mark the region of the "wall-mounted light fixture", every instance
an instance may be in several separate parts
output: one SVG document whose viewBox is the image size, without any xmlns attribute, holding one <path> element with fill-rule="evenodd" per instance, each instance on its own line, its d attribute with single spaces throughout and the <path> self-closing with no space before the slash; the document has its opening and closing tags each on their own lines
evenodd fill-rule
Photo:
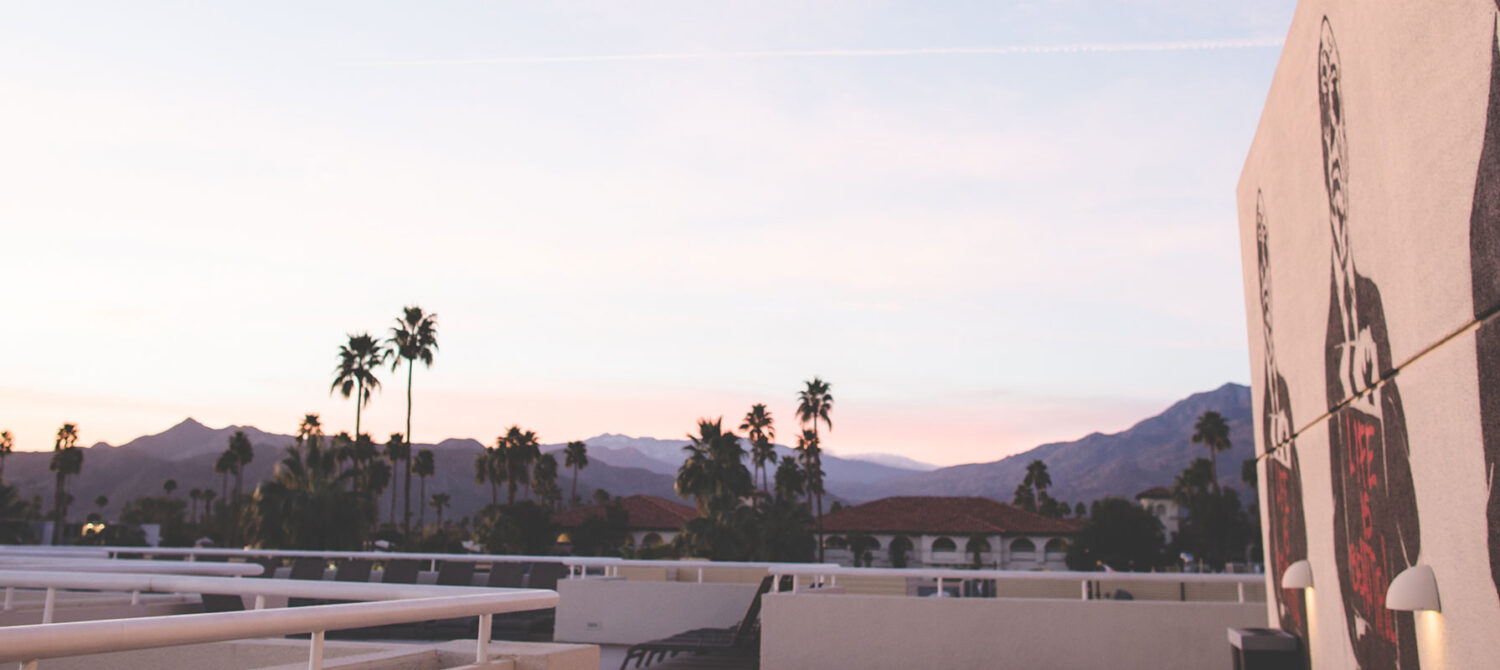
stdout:
<svg viewBox="0 0 1500 670">
<path fill-rule="evenodd" d="M 1426 610 L 1440 612 L 1439 594 L 1434 572 L 1428 565 L 1415 565 L 1398 574 L 1391 582 L 1386 593 L 1386 607 L 1391 610 L 1406 611 L 1422 611 Z"/>
<path fill-rule="evenodd" d="M 1281 588 L 1286 589 L 1309 588 L 1314 586 L 1313 576 L 1310 564 L 1306 559 L 1293 562 L 1284 572 L 1281 579 Z"/>
</svg>

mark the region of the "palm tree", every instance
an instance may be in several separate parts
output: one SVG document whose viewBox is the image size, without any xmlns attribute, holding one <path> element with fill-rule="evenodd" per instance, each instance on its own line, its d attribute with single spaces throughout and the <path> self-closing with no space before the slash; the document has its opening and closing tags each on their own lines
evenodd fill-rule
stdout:
<svg viewBox="0 0 1500 670">
<path fill-rule="evenodd" d="M 1224 418 L 1219 412 L 1210 410 L 1204 413 L 1195 424 L 1194 433 L 1191 439 L 1194 444 L 1202 444 L 1208 448 L 1210 455 L 1210 474 L 1212 478 L 1212 485 L 1215 491 L 1219 491 L 1219 484 L 1216 467 L 1216 452 L 1225 451 L 1231 448 L 1229 433 L 1229 428 Z"/>
<path fill-rule="evenodd" d="M 419 479 L 419 500 L 426 500 L 425 487 L 426 478 L 435 475 L 435 462 L 433 450 L 424 448 L 417 451 L 412 469 Z M 425 525 L 425 506 L 423 506 L 419 514 L 419 527 Z"/>
<path fill-rule="evenodd" d="M 514 504 L 517 486 L 528 486 L 531 481 L 531 466 L 540 456 L 540 445 L 538 437 L 533 431 L 523 430 L 514 425 L 508 429 L 503 439 L 506 446 L 504 453 L 503 470 L 508 492 L 508 504 Z"/>
<path fill-rule="evenodd" d="M 397 325 L 391 329 L 391 336 L 388 340 L 396 354 L 392 360 L 392 371 L 396 370 L 402 361 L 406 361 L 408 372 L 406 425 L 405 435 L 409 454 L 411 434 L 412 383 L 415 364 L 419 360 L 429 369 L 438 348 L 436 326 L 436 314 L 425 313 L 419 306 L 403 307 L 403 315 L 396 319 Z M 410 508 L 409 486 L 411 475 L 411 461 L 407 457 L 404 478 L 403 526 L 409 532 Z"/>
<path fill-rule="evenodd" d="M 4 460 L 13 453 L 14 445 L 14 440 L 12 434 L 8 431 L 0 431 L 0 485 L 3 485 Z"/>
<path fill-rule="evenodd" d="M 570 496 L 570 503 L 577 501 L 578 497 L 576 491 L 579 471 L 589 465 L 586 442 L 580 441 L 570 441 L 565 448 L 565 457 L 564 466 L 573 469 L 573 477 Z"/>
<path fill-rule="evenodd" d="M 62 528 L 65 523 L 67 510 L 66 477 L 80 474 L 83 462 L 83 452 L 77 447 L 78 435 L 76 423 L 65 423 L 57 430 L 53 455 L 49 463 L 49 470 L 56 473 L 54 508 L 55 524 L 53 528 L 52 545 L 61 544 Z"/>
<path fill-rule="evenodd" d="M 770 490 L 769 486 L 767 465 L 775 463 L 776 457 L 773 442 L 775 438 L 773 419 L 765 404 L 755 404 L 745 416 L 739 428 L 744 431 L 752 446 L 752 461 L 761 479 L 762 489 L 769 494 Z"/>
<path fill-rule="evenodd" d="M 797 449 L 806 478 L 808 499 L 813 503 L 816 514 L 818 530 L 818 562 L 824 561 L 824 552 L 822 536 L 822 497 L 825 492 L 824 485 L 824 472 L 821 466 L 821 458 L 820 439 L 816 431 L 804 429 L 798 437 Z"/>
<path fill-rule="evenodd" d="M 1042 460 L 1036 459 L 1027 465 L 1026 474 L 1023 480 L 1023 484 L 1034 487 L 1039 494 L 1045 494 L 1047 488 L 1051 485 L 1052 481 L 1046 465 Z"/>
<path fill-rule="evenodd" d="M 200 493 L 202 508 L 202 516 L 206 517 L 212 513 L 212 503 L 217 494 L 210 489 L 202 489 Z"/>
<path fill-rule="evenodd" d="M 366 491 L 349 491 L 345 480 L 355 477 L 353 471 L 339 472 L 337 459 L 331 449 L 323 449 L 320 432 L 299 430 L 298 442 L 287 449 L 286 456 L 277 465 L 271 480 L 261 483 L 253 495 L 252 515 L 256 544 L 265 547 L 311 549 L 353 549 L 362 544 L 367 526 L 376 516 L 376 500 Z"/>
<path fill-rule="evenodd" d="M 336 390 L 346 399 L 356 392 L 356 426 L 355 435 L 361 435 L 361 409 L 368 404 L 373 391 L 379 389 L 380 383 L 374 374 L 374 370 L 384 363 L 387 352 L 380 342 L 367 333 L 357 335 L 347 335 L 348 340 L 345 345 L 341 345 L 338 353 L 339 362 L 335 370 L 333 383 L 330 388 L 330 395 Z"/>
<path fill-rule="evenodd" d="M 227 451 L 233 454 L 237 463 L 233 470 L 235 478 L 234 495 L 236 506 L 243 493 L 243 482 L 244 470 L 254 459 L 254 448 L 249 438 L 243 431 L 237 430 L 230 438 L 228 442 Z"/>
<path fill-rule="evenodd" d="M 477 455 L 474 465 L 476 483 L 482 485 L 488 483 L 491 491 L 491 505 L 498 505 L 498 486 L 504 478 L 504 464 L 506 445 L 504 436 L 498 436 L 494 447 L 486 447 Z"/>
<path fill-rule="evenodd" d="M 396 520 L 396 503 L 398 492 L 400 488 L 400 479 L 394 477 L 394 473 L 399 472 L 403 461 L 409 461 L 410 446 L 406 441 L 402 433 L 392 433 L 385 445 L 384 454 L 391 465 L 392 479 L 392 493 L 390 505 L 390 522 L 394 524 Z"/>
<path fill-rule="evenodd" d="M 834 400 L 830 393 L 831 385 L 817 377 L 813 379 L 805 383 L 805 387 L 798 395 L 798 406 L 797 413 L 800 422 L 804 424 L 811 423 L 815 434 L 818 430 L 818 424 L 821 420 L 831 431 L 832 427 L 829 416 Z"/>
<path fill-rule="evenodd" d="M 195 522 L 197 517 L 198 509 L 198 505 L 202 497 L 202 489 L 196 487 L 189 490 L 188 496 L 190 500 L 189 515 L 189 522 Z"/>
<path fill-rule="evenodd" d="M 221 492 L 227 501 L 229 475 L 238 470 L 238 459 L 232 450 L 226 449 L 216 460 L 214 466 L 214 472 L 222 477 Z"/>
<path fill-rule="evenodd" d="M 168 478 L 163 483 L 162 487 L 165 493 L 169 497 L 173 496 L 174 491 L 179 487 L 175 479 Z"/>
<path fill-rule="evenodd" d="M 438 528 L 442 528 L 442 520 L 443 510 L 450 505 L 450 496 L 446 493 L 436 493 L 431 498 L 430 506 L 436 511 L 436 524 Z"/>
<path fill-rule="evenodd" d="M 560 492 L 557 485 L 558 469 L 558 461 L 553 453 L 539 455 L 533 466 L 531 475 L 533 487 L 541 501 L 547 504 L 550 509 L 556 510 L 560 497 Z"/>
</svg>

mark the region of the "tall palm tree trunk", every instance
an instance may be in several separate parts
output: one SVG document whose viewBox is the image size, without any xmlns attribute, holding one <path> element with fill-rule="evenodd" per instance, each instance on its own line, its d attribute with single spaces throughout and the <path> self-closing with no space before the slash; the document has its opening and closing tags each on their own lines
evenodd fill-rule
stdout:
<svg viewBox="0 0 1500 670">
<path fill-rule="evenodd" d="M 411 453 L 412 444 L 411 432 L 412 385 L 415 359 L 408 359 L 408 379 L 406 425 L 406 431 L 404 438 L 407 444 L 407 457 L 404 462 L 403 532 L 410 532 L 410 503 Z"/>
<path fill-rule="evenodd" d="M 579 469 L 576 464 L 573 468 L 573 478 L 570 496 L 570 504 L 574 504 L 571 501 L 577 498 L 577 491 L 576 493 L 578 479 Z"/>
<path fill-rule="evenodd" d="M 61 544 L 62 534 L 62 528 L 66 514 L 63 507 L 64 503 L 64 483 L 65 475 L 61 472 L 57 472 L 54 497 L 54 511 L 55 521 L 52 535 L 51 544 L 56 545 Z"/>
<path fill-rule="evenodd" d="M 427 498 L 425 494 L 425 483 L 426 477 L 424 476 L 419 478 L 419 503 L 424 503 L 419 506 L 419 528 L 425 525 L 425 511 Z"/>
<path fill-rule="evenodd" d="M 358 394 L 356 397 L 356 429 L 354 437 L 357 442 L 361 433 L 361 413 L 364 395 L 363 388 L 363 381 L 361 380 L 358 386 Z"/>
</svg>

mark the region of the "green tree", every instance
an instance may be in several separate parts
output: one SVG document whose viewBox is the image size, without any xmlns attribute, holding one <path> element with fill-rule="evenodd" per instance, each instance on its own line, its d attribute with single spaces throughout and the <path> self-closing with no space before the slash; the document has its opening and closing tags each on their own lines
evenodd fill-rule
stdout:
<svg viewBox="0 0 1500 670">
<path fill-rule="evenodd" d="M 689 434 L 690 444 L 684 448 L 688 455 L 679 471 L 676 482 L 679 495 L 693 496 L 701 515 L 685 524 L 684 541 L 693 553 L 719 560 L 739 560 L 748 555 L 753 541 L 750 534 L 756 522 L 755 510 L 742 505 L 743 500 L 754 492 L 754 482 L 743 462 L 746 454 L 736 435 L 723 429 L 722 418 L 714 420 L 699 419 L 697 435 Z"/>
<path fill-rule="evenodd" d="M 1209 449 L 1210 463 L 1211 485 L 1215 491 L 1219 490 L 1219 483 L 1216 467 L 1216 454 L 1221 451 L 1227 451 L 1232 447 L 1229 435 L 1229 428 L 1223 416 L 1216 411 L 1207 411 L 1196 422 L 1191 440 L 1196 444 L 1202 444 Z"/>
<path fill-rule="evenodd" d="M 764 403 L 754 404 L 745 416 L 739 428 L 746 433 L 746 439 L 751 443 L 751 459 L 762 483 L 762 488 L 767 494 L 771 493 L 767 465 L 776 463 L 776 455 L 773 442 L 775 438 L 774 419 Z"/>
<path fill-rule="evenodd" d="M 528 501 L 500 506 L 488 505 L 479 511 L 474 520 L 474 538 L 488 553 L 508 554 L 544 555 L 550 553 L 557 536 L 556 527 L 551 523 L 550 513 L 540 506 Z"/>
<path fill-rule="evenodd" d="M 617 502 L 610 502 L 602 505 L 602 514 L 596 515 L 591 514 L 568 533 L 573 554 L 581 556 L 618 556 L 629 537 L 629 513 Z"/>
<path fill-rule="evenodd" d="M 239 462 L 235 454 L 231 450 L 227 449 L 217 457 L 214 466 L 214 473 L 221 476 L 221 491 L 225 499 L 228 500 L 229 486 L 228 482 L 230 474 L 236 472 L 239 468 Z"/>
<path fill-rule="evenodd" d="M 558 464 L 555 454 L 548 453 L 540 455 L 533 465 L 531 476 L 532 484 L 541 502 L 550 509 L 555 511 L 560 500 L 560 489 L 557 484 L 558 472 Z"/>
<path fill-rule="evenodd" d="M 601 504 L 607 503 L 611 500 L 611 496 L 605 489 L 599 488 L 593 493 L 592 498 L 596 503 Z"/>
<path fill-rule="evenodd" d="M 1017 485 L 1013 497 L 1013 505 L 1028 512 L 1037 512 L 1037 503 L 1034 489 L 1024 481 Z"/>
<path fill-rule="evenodd" d="M 1212 465 L 1208 459 L 1196 458 L 1181 474 L 1176 477 L 1174 485 L 1174 498 L 1183 505 L 1191 505 L 1192 501 L 1209 493 L 1212 486 Z"/>
<path fill-rule="evenodd" d="M 1223 571 L 1226 562 L 1244 558 L 1245 549 L 1251 542 L 1253 530 L 1251 522 L 1235 490 L 1225 489 L 1221 491 L 1209 491 L 1195 497 L 1189 505 L 1189 513 L 1176 538 L 1177 548 L 1198 558 L 1213 571 Z"/>
<path fill-rule="evenodd" d="M 517 488 L 531 485 L 531 466 L 540 456 L 540 442 L 535 432 L 521 429 L 513 424 L 502 438 L 497 438 L 497 445 L 503 442 L 503 467 L 504 479 L 507 485 L 507 505 L 514 505 Z"/>
<path fill-rule="evenodd" d="M 435 510 L 436 516 L 436 524 L 440 529 L 443 525 L 442 517 L 444 509 L 450 506 L 451 500 L 449 494 L 445 493 L 436 493 L 431 497 L 430 506 Z"/>
<path fill-rule="evenodd" d="M 421 361 L 425 367 L 430 367 L 438 347 L 436 314 L 427 313 L 417 306 L 404 307 L 402 316 L 396 319 L 397 325 L 391 329 L 391 335 L 388 341 L 396 355 L 392 359 L 392 371 L 396 370 L 402 362 L 406 361 L 408 372 L 406 426 L 407 453 L 410 453 L 413 371 L 417 361 Z M 403 526 L 408 533 L 410 529 L 410 499 L 411 459 L 406 458 L 404 477 Z"/>
<path fill-rule="evenodd" d="M 432 450 L 424 448 L 416 452 L 412 469 L 413 473 L 419 477 L 419 500 L 427 500 L 425 489 L 425 480 L 435 474 L 435 457 Z M 419 515 L 419 526 L 425 525 L 425 504 Z"/>
<path fill-rule="evenodd" d="M 361 409 L 367 405 L 374 391 L 379 389 L 380 382 L 373 372 L 384 363 L 387 352 L 379 341 L 367 333 L 347 335 L 347 344 L 341 345 L 338 353 L 339 361 L 335 369 L 333 382 L 330 388 L 330 395 L 336 390 L 345 400 L 354 395 L 356 402 L 356 426 L 355 435 L 361 435 Z"/>
<path fill-rule="evenodd" d="M 243 478 L 245 469 L 254 459 L 254 448 L 248 436 L 243 431 L 237 430 L 229 439 L 227 450 L 234 455 L 238 465 L 234 468 L 235 484 L 234 489 L 235 503 L 237 507 L 239 498 L 243 495 Z"/>
<path fill-rule="evenodd" d="M 369 526 L 376 517 L 376 500 L 369 492 L 351 490 L 346 481 L 356 476 L 353 471 L 340 471 L 334 450 L 324 447 L 316 425 L 305 421 L 296 443 L 287 449 L 285 456 L 277 465 L 271 479 L 258 485 L 252 499 L 251 516 L 256 545 L 260 547 L 326 550 L 361 548 Z"/>
<path fill-rule="evenodd" d="M 1251 457 L 1242 461 L 1241 476 L 1242 482 L 1253 491 L 1258 488 L 1258 481 L 1257 458 Z"/>
<path fill-rule="evenodd" d="M 20 498 L 16 487 L 0 483 L 0 544 L 22 544 L 34 542 L 34 535 L 28 517 L 28 504 Z"/>
<path fill-rule="evenodd" d="M 494 447 L 485 447 L 476 457 L 474 467 L 476 482 L 481 485 L 488 483 L 491 493 L 491 505 L 498 505 L 498 487 L 504 480 L 505 452 L 507 448 L 504 435 L 497 437 Z"/>
<path fill-rule="evenodd" d="M 1106 498 L 1095 503 L 1087 521 L 1069 548 L 1066 557 L 1066 563 L 1070 570 L 1089 571 L 1105 566 L 1118 571 L 1147 571 L 1165 564 L 1163 528 L 1154 515 L 1129 501 L 1118 498 Z"/>
<path fill-rule="evenodd" d="M 67 515 L 66 477 L 80 474 L 83 464 L 83 451 L 77 447 L 78 435 L 76 423 L 64 423 L 57 432 L 52 456 L 49 462 L 49 471 L 54 472 L 56 477 L 54 500 L 54 513 L 55 523 L 53 530 L 52 545 L 61 544 Z"/>
<path fill-rule="evenodd" d="M 9 431 L 0 431 L 0 485 L 3 485 L 4 479 L 3 475 L 5 459 L 13 453 L 14 445 L 14 439 L 12 435 Z"/>
<path fill-rule="evenodd" d="M 410 462 L 410 446 L 402 433 L 392 433 L 384 447 L 384 454 L 389 463 L 392 474 L 390 509 L 390 522 L 394 524 L 396 520 L 396 506 L 401 480 L 394 475 L 402 470 L 404 462 Z M 409 486 L 409 477 L 406 482 Z"/>
<path fill-rule="evenodd" d="M 171 478 L 168 478 L 163 482 L 162 487 L 167 497 L 172 497 L 175 491 L 178 487 L 176 480 Z"/>
<path fill-rule="evenodd" d="M 577 491 L 578 474 L 580 470 L 587 467 L 589 463 L 586 443 L 582 441 L 570 441 L 566 446 L 564 452 L 565 456 L 564 465 L 573 470 L 573 475 L 569 502 L 576 505 L 578 500 Z"/>
<path fill-rule="evenodd" d="M 805 440 L 805 436 L 799 439 L 799 450 L 804 453 L 803 467 L 807 475 L 809 497 L 813 503 L 816 516 L 818 547 L 818 562 L 824 561 L 822 522 L 823 471 L 821 465 L 818 426 L 821 421 L 832 431 L 830 414 L 834 401 L 831 392 L 831 385 L 815 376 L 813 380 L 805 382 L 805 387 L 798 395 L 797 415 L 802 424 L 811 424 L 813 436 L 810 443 Z"/>
</svg>

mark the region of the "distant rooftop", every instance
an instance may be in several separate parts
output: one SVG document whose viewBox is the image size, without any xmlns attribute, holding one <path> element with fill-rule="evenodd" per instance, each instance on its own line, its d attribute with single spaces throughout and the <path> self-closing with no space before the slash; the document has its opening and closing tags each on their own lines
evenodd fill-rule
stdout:
<svg viewBox="0 0 1500 670">
<path fill-rule="evenodd" d="M 603 504 L 596 504 L 567 510 L 554 515 L 552 521 L 562 528 L 576 527 L 591 518 L 604 518 L 607 505 L 620 505 L 629 515 L 628 528 L 644 530 L 679 530 L 687 521 L 697 517 L 697 510 L 692 507 L 656 496 L 641 494 L 622 498 Z"/>
<path fill-rule="evenodd" d="M 1145 499 L 1170 499 L 1174 497 L 1173 491 L 1166 487 L 1158 486 L 1140 492 L 1134 497 L 1138 500 Z"/>
<path fill-rule="evenodd" d="M 824 517 L 823 528 L 825 532 L 867 532 L 933 534 L 1074 534 L 1079 529 L 1073 522 L 1041 516 L 988 498 L 969 497 L 909 496 L 885 498 L 845 508 Z"/>
</svg>

